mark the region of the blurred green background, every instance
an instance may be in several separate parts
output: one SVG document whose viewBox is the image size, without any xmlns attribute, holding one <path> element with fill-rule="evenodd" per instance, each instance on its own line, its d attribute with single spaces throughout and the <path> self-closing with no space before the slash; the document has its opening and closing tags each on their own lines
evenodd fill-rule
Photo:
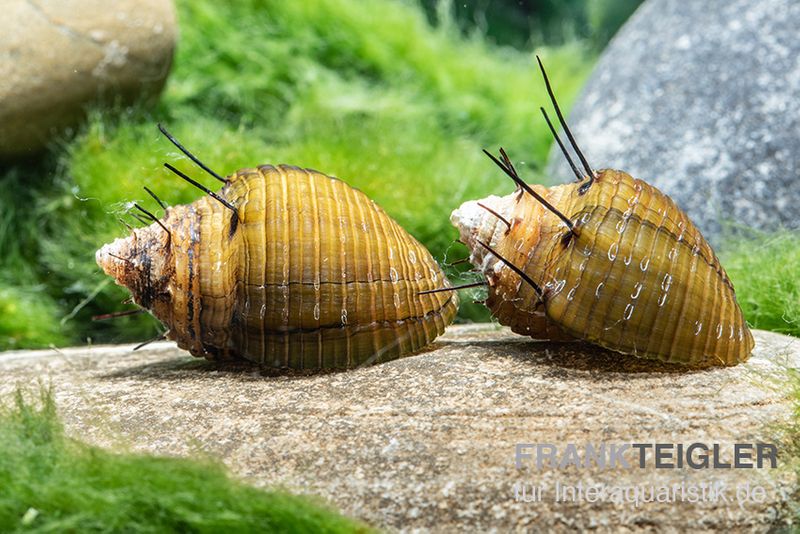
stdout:
<svg viewBox="0 0 800 534">
<path fill-rule="evenodd" d="M 448 219 L 450 212 L 464 200 L 513 190 L 480 151 L 504 145 L 527 181 L 549 183 L 542 171 L 552 139 L 536 108 L 547 101 L 532 55 L 542 55 L 562 104 L 568 108 L 606 42 L 639 4 L 639 0 L 442 1 L 358 0 L 242 0 L 231 3 L 183 0 L 178 2 L 180 36 L 173 71 L 160 101 L 155 107 L 134 106 L 93 109 L 86 125 L 54 142 L 42 156 L 2 167 L 0 183 L 0 350 L 91 342 L 123 342 L 152 338 L 159 325 L 149 316 L 128 317 L 109 322 L 91 322 L 91 315 L 125 309 L 126 294 L 95 266 L 94 250 L 128 231 L 119 218 L 138 225 L 127 213 L 130 201 L 138 201 L 151 211 L 162 213 L 141 187 L 147 185 L 170 204 L 192 202 L 199 193 L 162 169 L 167 160 L 213 188 L 219 185 L 192 166 L 157 132 L 156 123 L 162 122 L 209 166 L 223 174 L 264 163 L 291 163 L 335 175 L 366 192 L 445 264 L 455 283 L 474 278 L 447 265 L 467 255 Z M 797 282 L 777 272 L 749 285 L 762 291 L 782 282 L 781 294 L 768 300 L 747 288 L 752 256 L 742 252 L 729 261 L 749 321 L 781 331 L 797 333 Z M 465 293 L 459 320 L 488 320 L 488 313 Z M 774 247 L 789 262 L 798 262 L 796 248 Z M 794 301 L 793 316 L 785 312 Z"/>
</svg>

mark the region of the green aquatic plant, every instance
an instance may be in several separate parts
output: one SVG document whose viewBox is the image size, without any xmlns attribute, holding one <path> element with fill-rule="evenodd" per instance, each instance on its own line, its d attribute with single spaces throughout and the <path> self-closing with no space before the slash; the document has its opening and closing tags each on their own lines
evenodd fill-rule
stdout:
<svg viewBox="0 0 800 534">
<path fill-rule="evenodd" d="M 723 263 L 736 288 L 737 299 L 749 324 L 755 328 L 773 331 L 800 337 L 800 231 L 783 231 L 772 234 L 752 231 L 748 235 L 730 240 L 725 246 L 722 256 Z"/>
<path fill-rule="evenodd" d="M 317 499 L 292 495 L 284 492 L 259 490 L 231 478 L 220 464 L 205 461 L 110 452 L 67 437 L 59 419 L 51 390 L 43 388 L 37 398 L 17 390 L 13 403 L 4 405 L 0 411 L 0 531 L 7 532 L 221 532 L 372 532 L 371 528 L 357 521 L 341 516 Z"/>
</svg>

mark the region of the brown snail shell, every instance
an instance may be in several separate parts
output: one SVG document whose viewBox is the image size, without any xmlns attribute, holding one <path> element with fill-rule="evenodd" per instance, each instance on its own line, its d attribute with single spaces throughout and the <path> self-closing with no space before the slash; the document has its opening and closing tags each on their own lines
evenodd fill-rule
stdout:
<svg viewBox="0 0 800 534">
<path fill-rule="evenodd" d="M 580 182 L 547 188 L 537 185 L 531 187 L 573 222 L 578 235 L 572 234 L 553 213 L 531 196 L 516 193 L 502 198 L 492 197 L 479 201 L 512 223 L 509 229 L 500 219 L 474 202 L 467 202 L 452 213 L 451 222 L 460 229 L 461 239 L 472 250 L 471 261 L 485 273 L 489 283 L 488 305 L 501 324 L 508 325 L 516 332 L 541 339 L 579 338 L 626 354 L 695 366 L 734 365 L 747 359 L 755 343 L 735 297 L 733 286 L 710 246 L 687 216 L 671 199 L 654 187 L 621 171 L 600 170 L 585 195 L 580 195 Z M 521 269 L 544 290 L 542 297 L 517 274 L 500 257 Z M 479 241 L 489 244 L 498 255 L 489 252 Z"/>
<path fill-rule="evenodd" d="M 229 207 L 207 195 L 190 204 L 167 208 L 164 218 L 100 248 L 96 255 L 97 263 L 121 285 L 129 288 L 136 304 L 148 309 L 169 328 L 167 336 L 194 355 L 214 359 L 244 358 L 272 367 L 302 369 L 338 369 L 386 361 L 413 353 L 433 341 L 455 317 L 458 299 L 453 291 L 419 294 L 426 290 L 449 287 L 449 282 L 429 252 L 364 194 L 340 180 L 312 170 L 283 165 L 240 170 L 228 178 L 218 195 Z"/>
<path fill-rule="evenodd" d="M 467 202 L 452 213 L 451 220 L 471 252 L 470 261 L 485 274 L 489 287 L 487 304 L 501 324 L 510 326 L 513 331 L 539 339 L 582 339 L 622 353 L 697 367 L 733 365 L 747 360 L 755 344 L 735 295 L 734 287 L 715 254 L 696 226 L 673 200 L 653 186 L 622 171 L 608 170 L 593 171 L 577 146 L 557 104 L 540 60 L 543 77 L 559 120 L 586 173 L 578 170 L 542 107 L 545 118 L 579 181 L 547 188 L 522 182 L 502 148 L 502 161 L 488 154 L 518 185 L 517 193 L 501 198 L 493 196 L 478 202 Z"/>
</svg>

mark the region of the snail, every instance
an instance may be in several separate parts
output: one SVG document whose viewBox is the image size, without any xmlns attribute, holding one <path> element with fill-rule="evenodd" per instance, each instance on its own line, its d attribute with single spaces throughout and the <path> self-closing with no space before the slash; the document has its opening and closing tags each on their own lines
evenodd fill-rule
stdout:
<svg viewBox="0 0 800 534">
<path fill-rule="evenodd" d="M 513 195 L 466 202 L 452 213 L 451 222 L 459 229 L 460 239 L 470 248 L 470 260 L 485 276 L 489 287 L 486 304 L 500 323 L 520 334 L 547 340 L 581 339 L 621 353 L 695 367 L 730 366 L 747 360 L 755 344 L 736 297 L 734 287 L 716 255 L 695 225 L 672 199 L 653 186 L 622 171 L 608 169 L 593 171 L 566 124 L 541 61 L 537 57 L 544 81 L 560 123 L 585 172 L 579 171 L 543 107 L 543 116 L 578 181 L 548 188 L 523 182 L 506 153 L 500 148 L 500 158 L 485 152 L 518 186 Z"/>
<path fill-rule="evenodd" d="M 168 329 L 166 336 L 194 355 L 214 360 L 244 358 L 268 367 L 307 370 L 342 369 L 391 360 L 418 351 L 443 332 L 456 314 L 458 299 L 453 292 L 435 291 L 451 286 L 431 254 L 361 191 L 318 171 L 283 165 L 242 169 L 225 178 L 212 171 L 159 125 L 163 134 L 201 168 L 225 184 L 218 192 L 211 191 L 169 164 L 165 167 L 207 193 L 191 204 L 167 207 L 146 188 L 166 211 L 161 219 L 136 204 L 149 226 L 133 229 L 132 234 L 104 246 L 95 254 L 98 265 L 120 285 L 130 289 L 133 302 L 159 319 Z"/>
</svg>

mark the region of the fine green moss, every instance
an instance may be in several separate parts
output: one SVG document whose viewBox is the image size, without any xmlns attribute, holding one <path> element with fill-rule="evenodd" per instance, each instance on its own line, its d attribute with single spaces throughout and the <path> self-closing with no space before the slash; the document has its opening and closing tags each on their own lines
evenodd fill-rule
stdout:
<svg viewBox="0 0 800 534">
<path fill-rule="evenodd" d="M 737 299 L 749 324 L 756 328 L 800 336 L 800 233 L 785 231 L 770 235 L 753 235 L 736 239 L 727 244 L 722 259 L 725 267 L 736 288 Z"/>
<path fill-rule="evenodd" d="M 370 528 L 356 521 L 343 517 L 316 500 L 275 491 L 262 491 L 231 479 L 221 465 L 203 461 L 113 453 L 65 437 L 51 392 L 45 389 L 37 400 L 18 391 L 14 403 L 0 409 L 0 531 L 67 532 L 342 532 L 370 532 Z"/>
</svg>

